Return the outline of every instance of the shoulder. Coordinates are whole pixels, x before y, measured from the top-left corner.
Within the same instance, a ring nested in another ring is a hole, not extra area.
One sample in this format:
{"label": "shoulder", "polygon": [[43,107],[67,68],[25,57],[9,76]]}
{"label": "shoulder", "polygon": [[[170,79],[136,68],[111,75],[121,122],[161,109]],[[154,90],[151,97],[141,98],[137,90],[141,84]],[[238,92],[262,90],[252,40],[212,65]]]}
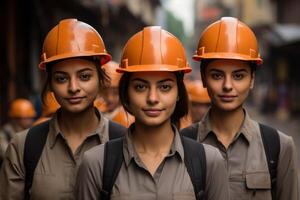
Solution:
{"label": "shoulder", "polygon": [[290,157],[291,155],[296,153],[296,149],[293,138],[291,136],[287,135],[284,133],[278,130],[277,131],[279,135],[280,145],[280,157],[284,156],[288,156]]}
{"label": "shoulder", "polygon": [[23,154],[25,143],[26,138],[28,134],[29,129],[25,129],[27,130],[24,130],[15,134],[10,143],[9,146],[14,147],[15,150],[16,148],[16,151],[21,153],[22,154]]}

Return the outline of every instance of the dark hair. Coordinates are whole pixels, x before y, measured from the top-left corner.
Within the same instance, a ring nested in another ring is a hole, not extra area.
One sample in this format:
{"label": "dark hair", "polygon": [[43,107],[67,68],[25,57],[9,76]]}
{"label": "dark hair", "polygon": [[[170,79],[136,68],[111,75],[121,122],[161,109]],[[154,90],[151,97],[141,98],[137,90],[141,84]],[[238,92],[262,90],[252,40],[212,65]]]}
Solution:
{"label": "dark hair", "polygon": [[[178,96],[179,98],[177,102],[176,101],[176,106],[174,111],[171,116],[171,122],[177,126],[179,128],[180,123],[179,123],[181,118],[182,118],[188,114],[188,96],[187,91],[185,85],[183,81],[184,73],[182,72],[175,72],[178,90]],[[123,106],[128,113],[132,114],[129,108],[129,103],[128,93],[129,81],[132,74],[133,73],[127,72],[125,72],[122,76],[119,83],[119,95],[120,101]]]}
{"label": "dark hair", "polygon": [[[100,90],[101,91],[110,84],[110,78],[101,67],[100,62],[100,58],[96,57],[78,57],[76,58],[85,59],[91,61],[95,64],[97,72],[99,78]],[[59,61],[52,62],[46,65],[46,80],[43,87],[41,95],[42,101],[42,102],[45,106],[45,101],[47,93],[50,89],[50,84],[52,77],[52,66],[61,61],[63,60],[57,60]]]}

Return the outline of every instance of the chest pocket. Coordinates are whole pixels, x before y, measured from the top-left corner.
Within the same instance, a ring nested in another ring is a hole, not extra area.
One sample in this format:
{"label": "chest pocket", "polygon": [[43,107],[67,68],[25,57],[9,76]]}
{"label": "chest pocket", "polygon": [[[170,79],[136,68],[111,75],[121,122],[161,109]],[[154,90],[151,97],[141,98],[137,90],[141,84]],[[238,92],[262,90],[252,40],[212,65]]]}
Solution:
{"label": "chest pocket", "polygon": [[257,173],[252,173],[246,174],[246,186],[248,191],[247,192],[249,195],[249,199],[262,200],[271,200],[271,185],[270,176],[268,172],[255,172]]}
{"label": "chest pocket", "polygon": [[255,172],[257,173],[252,173],[246,174],[246,185],[247,189],[265,189],[270,190],[271,188],[270,176],[268,172]]}

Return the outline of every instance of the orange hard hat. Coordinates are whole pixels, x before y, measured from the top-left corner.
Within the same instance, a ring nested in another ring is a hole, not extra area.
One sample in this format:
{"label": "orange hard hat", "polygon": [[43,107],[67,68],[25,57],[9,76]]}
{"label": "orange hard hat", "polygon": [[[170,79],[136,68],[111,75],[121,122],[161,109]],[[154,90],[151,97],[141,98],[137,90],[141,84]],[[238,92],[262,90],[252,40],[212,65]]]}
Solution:
{"label": "orange hard hat", "polygon": [[94,103],[94,107],[95,107],[101,112],[106,112],[107,108],[106,104],[103,98],[101,97],[97,97],[94,102],[93,105]]}
{"label": "orange hard hat", "polygon": [[116,70],[119,72],[127,72],[150,71],[168,71],[172,72],[177,71],[182,71],[186,73],[192,71],[187,61],[184,48],[180,41],[176,37],[170,33],[162,29],[158,26],[150,26],[143,29],[143,30],[137,33],[129,39],[123,50],[120,67]]}
{"label": "orange hard hat", "polygon": [[32,118],[36,117],[36,112],[33,105],[30,101],[26,99],[21,99],[21,98],[13,101],[10,106],[9,113],[8,112],[9,117],[16,118]]}
{"label": "orange hard hat", "polygon": [[76,19],[66,19],[61,21],[49,32],[44,41],[43,48],[43,52],[41,56],[41,61],[39,65],[40,69],[45,69],[46,64],[51,62],[68,58],[81,57],[100,57],[100,64],[102,65],[108,62],[112,58],[106,51],[104,43],[100,35],[94,28],[87,24]]}
{"label": "orange hard hat", "polygon": [[58,108],[60,108],[60,106],[56,100],[54,95],[53,92],[48,92],[45,97],[44,102],[42,106],[42,116],[48,116],[55,113]]}
{"label": "orange hard hat", "polygon": [[116,72],[116,70],[119,66],[119,64],[113,61],[110,61],[104,65],[103,64],[103,68],[106,74],[110,77],[111,81],[110,83],[110,87],[117,87],[119,86],[119,82],[121,77],[121,74]]}
{"label": "orange hard hat", "polygon": [[124,108],[122,107],[111,120],[120,124],[126,127],[129,127],[135,120],[135,118],[127,112],[126,112]]}
{"label": "orange hard hat", "polygon": [[189,98],[189,99],[191,102],[204,103],[210,103],[211,101],[206,88],[204,88],[202,82],[199,80],[195,81],[190,81],[186,82],[186,87],[188,92]]}
{"label": "orange hard hat", "polygon": [[258,50],[258,45],[257,40],[255,35],[252,31],[248,26],[237,19],[232,17],[224,17],[218,21],[212,24],[205,29],[200,37],[196,53],[193,57],[194,60],[199,61],[203,59],[231,59],[249,61],[255,61],[258,65],[262,64],[262,60],[260,57]]}

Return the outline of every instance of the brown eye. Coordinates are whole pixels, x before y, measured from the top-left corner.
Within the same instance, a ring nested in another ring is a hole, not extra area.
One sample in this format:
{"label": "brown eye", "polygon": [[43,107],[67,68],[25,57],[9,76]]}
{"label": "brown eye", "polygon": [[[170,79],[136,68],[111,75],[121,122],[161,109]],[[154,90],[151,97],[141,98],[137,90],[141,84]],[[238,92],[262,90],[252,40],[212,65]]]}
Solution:
{"label": "brown eye", "polygon": [[68,77],[64,75],[55,75],[54,78],[55,82],[59,83],[63,83],[67,81],[68,79]]}
{"label": "brown eye", "polygon": [[90,74],[84,73],[82,74],[80,74],[80,80],[85,81],[86,81],[90,80],[91,76]]}
{"label": "brown eye", "polygon": [[163,84],[159,86],[159,89],[164,92],[170,91],[172,87],[170,86],[172,85],[167,84]]}
{"label": "brown eye", "polygon": [[219,73],[212,73],[211,76],[214,80],[218,80],[223,78],[223,74]]}
{"label": "brown eye", "polygon": [[244,78],[246,76],[242,73],[235,73],[237,74],[233,74],[233,78],[236,80],[240,80]]}
{"label": "brown eye", "polygon": [[145,84],[135,84],[134,87],[135,90],[139,92],[145,91],[147,87]]}

